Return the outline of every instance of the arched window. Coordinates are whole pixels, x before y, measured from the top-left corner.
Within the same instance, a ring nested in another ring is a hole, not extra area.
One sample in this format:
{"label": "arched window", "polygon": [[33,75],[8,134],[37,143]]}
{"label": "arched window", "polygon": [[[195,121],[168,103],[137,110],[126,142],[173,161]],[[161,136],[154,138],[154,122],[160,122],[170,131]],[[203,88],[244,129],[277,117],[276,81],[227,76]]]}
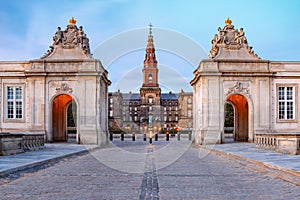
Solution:
{"label": "arched window", "polygon": [[152,83],[153,79],[152,81],[152,75],[151,73],[148,77],[148,82],[151,83]]}
{"label": "arched window", "polygon": [[153,99],[151,95],[148,99],[148,103],[152,104],[153,103]]}

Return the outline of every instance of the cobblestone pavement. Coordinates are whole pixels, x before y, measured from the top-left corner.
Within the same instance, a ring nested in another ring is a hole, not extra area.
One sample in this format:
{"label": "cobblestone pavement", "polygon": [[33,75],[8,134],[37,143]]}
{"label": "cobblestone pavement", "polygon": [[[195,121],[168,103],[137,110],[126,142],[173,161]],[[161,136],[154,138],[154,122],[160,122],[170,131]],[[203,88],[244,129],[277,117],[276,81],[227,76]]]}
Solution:
{"label": "cobblestone pavement", "polygon": [[296,179],[290,180],[286,174],[242,161],[239,161],[227,156],[216,155],[196,146],[192,146],[178,159],[167,167],[161,169],[157,169],[158,164],[154,152],[166,144],[163,142],[156,142],[153,146],[140,142],[122,142],[118,141],[118,146],[131,151],[141,151],[147,154],[145,164],[145,173],[128,173],[115,170],[108,167],[101,163],[89,153],[70,157],[54,163],[50,163],[41,167],[10,175],[6,177],[2,177],[0,181],[0,199],[83,199],[300,199],[300,187]]}

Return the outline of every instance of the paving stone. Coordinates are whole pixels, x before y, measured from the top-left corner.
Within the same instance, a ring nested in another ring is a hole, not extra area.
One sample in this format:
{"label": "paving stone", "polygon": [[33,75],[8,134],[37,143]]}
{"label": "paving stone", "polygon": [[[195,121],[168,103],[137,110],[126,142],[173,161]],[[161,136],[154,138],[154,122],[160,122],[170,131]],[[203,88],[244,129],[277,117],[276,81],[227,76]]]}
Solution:
{"label": "paving stone", "polygon": [[[68,157],[54,163],[41,168],[19,172],[19,175],[13,174],[1,178],[0,185],[0,199],[51,199],[153,199],[300,199],[300,188],[297,184],[297,180],[289,180],[289,175],[284,172],[271,169],[245,161],[236,159],[229,156],[213,153],[206,149],[193,145],[188,148],[181,157],[166,167],[161,169],[157,169],[158,161],[156,151],[164,148],[167,142],[157,142],[152,145],[145,143],[137,143],[116,141],[114,144],[127,151],[146,153],[147,156],[144,164],[145,168],[145,173],[128,173],[109,168],[98,160],[91,154],[81,154],[77,156]],[[134,165],[135,160],[131,162],[130,165]]]}

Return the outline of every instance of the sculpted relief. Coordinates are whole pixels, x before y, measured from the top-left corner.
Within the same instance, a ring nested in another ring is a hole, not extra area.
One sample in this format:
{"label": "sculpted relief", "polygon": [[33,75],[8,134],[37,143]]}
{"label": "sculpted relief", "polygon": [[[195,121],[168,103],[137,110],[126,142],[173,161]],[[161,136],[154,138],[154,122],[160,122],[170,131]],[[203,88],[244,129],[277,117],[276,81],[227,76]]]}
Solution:
{"label": "sculpted relief", "polygon": [[250,97],[251,96],[250,92],[250,88],[249,83],[242,82],[236,81],[233,85],[232,87],[228,88],[227,92],[223,95],[227,96],[232,94],[241,93],[246,95]]}

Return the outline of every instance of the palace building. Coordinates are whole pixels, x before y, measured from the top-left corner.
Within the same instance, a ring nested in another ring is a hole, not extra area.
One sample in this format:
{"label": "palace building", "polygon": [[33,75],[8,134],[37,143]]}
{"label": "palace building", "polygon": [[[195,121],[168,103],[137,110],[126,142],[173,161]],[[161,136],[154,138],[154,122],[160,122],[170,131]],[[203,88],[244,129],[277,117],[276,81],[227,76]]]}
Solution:
{"label": "palace building", "polygon": [[194,90],[194,111],[193,134],[196,143],[203,144],[222,143],[226,142],[226,136],[224,128],[225,104],[228,103],[234,107],[234,131],[233,133],[234,141],[240,141],[255,142],[258,147],[296,154],[300,154],[300,136],[299,132],[300,122],[299,118],[300,114],[299,104],[300,68],[300,62],[283,62],[264,60],[260,58],[254,52],[248,41],[242,27],[238,30],[233,27],[231,19],[227,19],[223,28],[218,27],[218,33],[214,36],[210,53],[209,58],[201,61],[198,67],[194,72],[194,79],[190,82]]}
{"label": "palace building", "polygon": [[151,24],[150,27],[146,49],[144,64],[142,71],[143,81],[139,93],[122,93],[119,91],[109,93],[109,102],[108,106],[109,122],[108,126],[110,131],[120,131],[140,133],[146,133],[150,131],[156,133],[162,130],[192,130],[192,105],[193,93],[181,91],[180,93],[162,93],[159,84],[158,75],[159,69],[158,69],[153,38]]}
{"label": "palace building", "polygon": [[[45,55],[39,59],[22,62],[0,62],[0,91],[1,95],[0,108],[0,126],[1,132],[16,133],[20,133],[30,136],[32,145],[34,145],[34,139],[37,135],[44,137],[46,142],[66,142],[72,139],[78,143],[93,144],[100,144],[105,141],[108,128],[107,125],[107,102],[108,86],[111,84],[107,77],[108,73],[101,64],[99,60],[93,58],[90,52],[89,40],[82,27],[77,27],[76,21],[73,17],[65,29],[58,28],[53,38],[53,43]],[[67,128],[71,120],[73,123],[73,135],[68,135]],[[68,110],[73,114],[67,115]]]}

